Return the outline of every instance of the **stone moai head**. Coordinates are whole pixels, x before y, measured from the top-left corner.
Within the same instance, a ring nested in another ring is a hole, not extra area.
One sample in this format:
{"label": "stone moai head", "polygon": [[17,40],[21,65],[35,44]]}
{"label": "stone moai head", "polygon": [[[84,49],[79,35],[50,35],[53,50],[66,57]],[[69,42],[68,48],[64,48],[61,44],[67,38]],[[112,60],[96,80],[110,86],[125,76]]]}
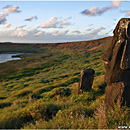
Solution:
{"label": "stone moai head", "polygon": [[118,38],[118,40],[122,38],[125,39],[129,39],[130,37],[130,19],[128,18],[124,18],[120,19],[116,27],[113,32],[115,37],[116,35]]}
{"label": "stone moai head", "polygon": [[105,62],[106,74],[105,79],[108,84],[116,82],[122,81],[121,76],[124,70],[130,69],[130,19],[128,18],[124,18],[120,19],[116,27],[113,32],[114,34],[112,41],[108,49],[104,54],[102,57],[103,60],[107,62]]}

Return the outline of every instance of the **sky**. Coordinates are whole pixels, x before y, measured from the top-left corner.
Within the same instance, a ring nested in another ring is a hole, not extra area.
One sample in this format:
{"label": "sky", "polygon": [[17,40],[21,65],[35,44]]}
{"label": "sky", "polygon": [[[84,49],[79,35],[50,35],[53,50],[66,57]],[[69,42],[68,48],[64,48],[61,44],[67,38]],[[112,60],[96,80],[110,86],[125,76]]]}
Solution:
{"label": "sky", "polygon": [[121,18],[130,18],[130,1],[0,1],[0,42],[4,42],[27,43],[56,43],[63,42],[78,41],[91,40],[105,37],[113,35],[113,31],[116,25]]}

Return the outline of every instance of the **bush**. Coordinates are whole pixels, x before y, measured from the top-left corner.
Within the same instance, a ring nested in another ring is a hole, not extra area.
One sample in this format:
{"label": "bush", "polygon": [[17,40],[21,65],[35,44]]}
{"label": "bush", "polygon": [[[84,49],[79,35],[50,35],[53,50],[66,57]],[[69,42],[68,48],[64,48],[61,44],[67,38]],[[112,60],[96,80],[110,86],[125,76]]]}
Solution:
{"label": "bush", "polygon": [[64,88],[60,87],[62,88],[57,88],[53,90],[52,89],[52,93],[50,97],[51,97],[51,98],[56,96],[59,95],[62,97],[67,96],[68,96],[72,93],[71,92],[70,88]]}
{"label": "bush", "polygon": [[43,88],[38,88],[33,91],[33,93],[37,94],[41,94],[47,91],[47,88],[45,87],[41,87]]}
{"label": "bush", "polygon": [[48,120],[52,118],[52,116],[55,116],[57,112],[61,107],[57,105],[44,103],[38,103],[37,105],[37,102],[35,106],[35,103],[30,110],[30,114],[32,115],[32,118],[36,120],[41,118],[45,120]]}
{"label": "bush", "polygon": [[70,109],[62,110],[64,111],[59,110],[59,111],[56,115],[56,117],[55,117],[47,123],[46,124],[43,128],[45,127],[46,128],[61,129],[87,129],[88,127],[87,128],[88,118],[89,120],[88,116],[91,116],[93,113],[93,111],[89,110],[91,109],[88,109],[84,106],[80,104],[77,106],[71,107]]}
{"label": "bush", "polygon": [[30,93],[32,93],[32,91],[28,90],[24,90],[20,92],[14,95],[14,96],[21,97],[28,95]]}
{"label": "bush", "polygon": [[12,105],[12,103],[10,102],[4,102],[0,103],[0,108],[2,108],[7,107]]}
{"label": "bush", "polygon": [[42,97],[43,96],[41,96],[38,94],[33,93],[32,95],[31,93],[31,97],[34,98],[38,99]]}
{"label": "bush", "polygon": [[95,100],[96,96],[95,98],[95,92],[94,91],[90,91],[88,92],[82,92],[84,93],[80,96],[73,96],[73,101],[76,102],[84,102],[82,103],[87,102],[85,103]]}
{"label": "bush", "polygon": [[130,117],[130,108],[129,108],[125,106],[120,107],[119,105],[115,104],[113,105],[115,106],[108,108],[110,109],[106,108],[106,106],[104,102],[102,103],[101,103],[99,107],[98,106],[95,112],[93,118],[94,116],[96,123],[97,121],[97,128],[100,129],[117,129],[118,126],[129,126],[130,120],[129,121]]}
{"label": "bush", "polygon": [[79,106],[75,106],[69,109],[61,110],[59,110],[55,117],[54,117],[48,121],[49,122],[42,120],[40,120],[36,121],[33,125],[32,123],[27,126],[24,127],[24,129],[87,129],[88,127],[87,128],[88,118],[89,120],[88,115],[92,115],[93,113],[94,112],[81,105],[77,105]]}
{"label": "bush", "polygon": [[113,129],[117,129],[117,126],[129,126],[130,124],[129,125],[130,121],[130,108],[129,108],[125,106],[120,107],[116,104],[115,103],[113,108],[112,106],[106,113],[107,122],[108,128]]}
{"label": "bush", "polygon": [[55,116],[57,112],[61,107],[60,106],[48,103],[40,102],[35,102],[33,105],[31,104],[25,108],[20,109],[16,111],[10,111],[6,113],[2,113],[0,116],[1,117],[0,120],[0,128],[3,129],[19,129],[26,123],[30,123],[28,122],[32,121],[42,118],[40,119],[47,120],[48,120],[52,118],[52,116]]}
{"label": "bush", "polygon": [[0,99],[6,99],[8,97],[0,97]]}
{"label": "bush", "polygon": [[31,119],[32,121],[32,117],[27,111],[23,110],[19,110],[19,111],[14,112],[2,113],[5,114],[1,117],[0,122],[0,128],[3,129],[20,129],[24,123],[26,123],[30,121]]}

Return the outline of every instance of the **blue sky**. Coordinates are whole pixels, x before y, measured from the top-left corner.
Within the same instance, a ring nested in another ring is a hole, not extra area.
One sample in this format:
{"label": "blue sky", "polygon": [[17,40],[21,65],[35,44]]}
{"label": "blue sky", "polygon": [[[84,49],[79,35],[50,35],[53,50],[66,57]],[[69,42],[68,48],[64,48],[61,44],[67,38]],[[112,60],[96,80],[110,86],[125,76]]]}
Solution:
{"label": "blue sky", "polygon": [[126,17],[130,17],[130,1],[0,1],[0,42],[17,42],[22,43],[20,42],[33,43],[50,43],[75,41],[90,40],[109,36],[113,36],[113,30],[120,18]]}

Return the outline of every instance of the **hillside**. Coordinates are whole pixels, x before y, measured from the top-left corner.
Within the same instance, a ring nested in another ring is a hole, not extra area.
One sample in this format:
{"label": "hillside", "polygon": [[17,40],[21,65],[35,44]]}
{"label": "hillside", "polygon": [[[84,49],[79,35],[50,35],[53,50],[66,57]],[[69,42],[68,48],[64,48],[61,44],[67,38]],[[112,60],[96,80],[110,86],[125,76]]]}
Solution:
{"label": "hillside", "polygon": [[51,47],[61,49],[67,49],[78,50],[84,52],[94,50],[101,48],[106,48],[108,47],[110,42],[112,38],[113,37],[108,37],[104,38],[95,40],[87,41],[72,42],[64,43],[56,43],[42,44],[38,43],[40,44],[26,44],[10,43],[0,43],[0,53],[5,52],[37,52],[36,50],[38,49],[39,52],[39,49],[48,48],[53,48]]}
{"label": "hillside", "polygon": [[[91,129],[104,128],[115,129],[119,125],[130,125],[129,117],[129,113],[130,109],[126,107],[118,108],[116,106],[107,113],[105,113],[103,103],[102,105],[105,95],[105,90],[106,84],[104,81],[104,73],[105,75],[104,62],[100,58],[101,56],[108,47],[113,37],[104,38],[90,41],[72,42],[67,43],[47,44],[27,44],[5,43],[0,43],[0,53],[14,52],[31,53],[29,54],[20,55],[21,60],[10,61],[0,64],[0,128],[6,129],[7,128],[13,128],[36,129],[47,129],[51,128],[64,129],[70,128],[81,129]],[[82,95],[78,95],[78,84],[80,77],[80,73],[82,69],[87,69],[91,68],[95,70],[95,75],[92,90],[88,92],[84,92]]]}

